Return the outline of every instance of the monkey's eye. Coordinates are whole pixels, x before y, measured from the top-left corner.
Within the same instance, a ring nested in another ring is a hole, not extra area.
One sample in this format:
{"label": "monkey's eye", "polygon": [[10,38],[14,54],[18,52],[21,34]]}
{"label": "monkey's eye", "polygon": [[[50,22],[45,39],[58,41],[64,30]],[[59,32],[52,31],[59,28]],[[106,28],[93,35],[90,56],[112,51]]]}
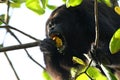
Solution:
{"label": "monkey's eye", "polygon": [[54,29],[55,25],[54,22],[49,22],[49,24],[48,28],[50,29]]}

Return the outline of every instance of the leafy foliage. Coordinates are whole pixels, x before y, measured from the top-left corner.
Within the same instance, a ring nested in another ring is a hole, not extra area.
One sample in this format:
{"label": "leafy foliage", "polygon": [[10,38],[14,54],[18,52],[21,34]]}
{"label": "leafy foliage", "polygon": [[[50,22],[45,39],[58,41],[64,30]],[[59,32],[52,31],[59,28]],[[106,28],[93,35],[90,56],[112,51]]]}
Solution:
{"label": "leafy foliage", "polygon": [[48,4],[48,0],[26,0],[26,4],[27,8],[28,8],[36,13],[40,15],[44,14],[45,12],[46,7],[53,10],[53,9],[57,8],[55,6],[51,5]]}
{"label": "leafy foliage", "polygon": [[77,6],[81,4],[83,0],[63,0],[66,4],[67,7],[73,6],[71,7]]}
{"label": "leafy foliage", "polygon": [[[71,77],[77,78],[74,80],[87,80],[91,79],[95,80],[93,79],[98,80],[109,80],[107,79],[112,80],[117,80],[113,73],[111,73],[108,69],[104,68],[106,67],[102,65],[101,68],[105,74],[104,76],[99,69],[94,66],[93,65],[92,67],[90,62],[89,65],[84,65],[84,67],[81,67],[77,69],[78,68],[71,68]],[[74,57],[74,61],[78,63],[79,64],[81,65],[79,66],[83,66],[83,61],[81,61],[81,59]]]}
{"label": "leafy foliage", "polygon": [[[77,78],[75,79],[78,80],[87,80],[91,79],[100,80],[107,80],[107,76],[106,78],[96,67],[91,67],[93,66],[89,67],[86,71],[87,72],[81,72]],[[72,69],[72,70],[76,71],[73,69]],[[79,71],[79,70],[78,69],[78,71]],[[74,72],[74,74],[75,74],[75,73]],[[72,75],[73,75],[73,74],[72,73]],[[114,78],[114,80],[115,80],[115,79]]]}
{"label": "leafy foliage", "polygon": [[101,73],[97,68],[93,67],[89,67],[87,71],[87,73],[92,79],[99,80],[107,80],[107,78],[102,74]]}
{"label": "leafy foliage", "polygon": [[118,29],[114,34],[110,42],[110,47],[109,45],[111,53],[114,54],[120,51],[120,29]]}
{"label": "leafy foliage", "polygon": [[[45,13],[45,9],[48,8],[53,10],[57,7],[56,6],[48,4],[48,0],[11,0],[10,2],[10,6],[13,8],[20,8],[20,7],[22,3],[26,3],[26,7],[36,13],[40,15],[44,14]],[[83,0],[63,0],[63,2],[65,2],[67,7],[71,7],[70,6],[72,7],[77,6],[81,4]],[[112,4],[110,0],[98,0],[98,2],[103,2],[110,7],[112,6]]]}
{"label": "leafy foliage", "polygon": [[45,9],[48,8],[52,10],[56,8],[56,6],[48,4],[48,0],[11,0],[10,3],[10,7],[15,8],[20,8],[22,3],[25,3],[27,8],[40,15],[44,14],[45,13]]}
{"label": "leafy foliage", "polygon": [[31,9],[33,11],[37,13],[40,15],[40,14],[44,14],[45,11],[43,7],[45,7],[45,4],[43,4],[44,5],[43,7],[40,5],[40,1],[39,0],[26,0],[26,6],[27,6],[27,8]]}

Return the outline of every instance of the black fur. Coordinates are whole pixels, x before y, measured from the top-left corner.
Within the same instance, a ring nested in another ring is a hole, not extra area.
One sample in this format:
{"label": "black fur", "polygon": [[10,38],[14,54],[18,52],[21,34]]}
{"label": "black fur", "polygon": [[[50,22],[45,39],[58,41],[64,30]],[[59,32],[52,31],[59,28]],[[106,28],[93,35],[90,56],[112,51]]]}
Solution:
{"label": "black fur", "polygon": [[[51,76],[52,76],[53,80],[68,80],[70,76],[70,75],[69,71],[71,67],[77,67],[78,65],[73,63],[72,58],[74,56],[78,57],[85,61],[86,63],[86,59],[84,55],[82,54],[87,53],[88,53],[91,48],[91,44],[94,42],[95,38],[95,29],[94,10],[94,6],[92,1],[88,1],[84,0],[80,6],[67,8],[66,7],[65,5],[59,7],[55,10],[52,13],[46,24],[46,39],[40,42],[40,48],[44,55],[45,62],[47,71],[48,71]],[[120,26],[120,16],[115,13],[113,9],[107,6],[103,3],[99,3],[98,6],[98,11],[99,16],[98,18],[100,31],[99,34],[100,34],[99,41],[99,47],[102,51],[104,53],[101,57],[104,55],[106,55],[103,57],[107,58],[108,61],[109,59],[110,64],[119,64],[116,62],[120,62],[120,55],[111,55],[109,51],[109,42],[113,34]],[[62,52],[56,47],[55,42],[48,36],[52,33],[59,33],[64,37],[65,41],[65,47],[63,51]],[[100,58],[102,63],[103,61],[104,63],[104,59]],[[113,59],[114,58],[116,59]]]}

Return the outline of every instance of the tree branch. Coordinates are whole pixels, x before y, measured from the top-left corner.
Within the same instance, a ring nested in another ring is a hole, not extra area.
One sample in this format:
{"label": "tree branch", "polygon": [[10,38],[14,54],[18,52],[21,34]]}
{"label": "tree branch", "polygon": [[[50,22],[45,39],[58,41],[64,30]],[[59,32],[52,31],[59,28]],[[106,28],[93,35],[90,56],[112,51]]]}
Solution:
{"label": "tree branch", "polygon": [[11,46],[0,48],[0,52],[9,51],[21,49],[27,48],[34,47],[39,45],[40,41],[35,42],[29,43],[24,44]]}

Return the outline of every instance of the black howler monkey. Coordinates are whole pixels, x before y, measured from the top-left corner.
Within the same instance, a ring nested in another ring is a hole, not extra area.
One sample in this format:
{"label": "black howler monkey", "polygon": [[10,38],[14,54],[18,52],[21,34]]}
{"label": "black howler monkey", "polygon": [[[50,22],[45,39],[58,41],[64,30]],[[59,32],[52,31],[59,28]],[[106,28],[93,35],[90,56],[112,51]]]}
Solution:
{"label": "black howler monkey", "polygon": [[[66,7],[67,6],[63,5],[54,10],[50,16],[46,24],[46,37],[40,44],[40,48],[44,55],[45,65],[46,63],[46,68],[48,72],[51,76],[53,80],[69,80],[70,76],[70,71],[71,67],[77,67],[78,65],[79,64],[75,64],[72,60],[72,57],[75,56],[81,59],[85,62],[88,62],[85,60],[87,60],[85,56],[84,57],[85,52],[87,54],[91,48],[91,44],[94,42],[95,38],[95,28],[94,11],[94,7],[93,3],[95,2],[88,0],[83,0],[83,1],[80,6],[66,8]],[[117,55],[111,55],[109,49],[109,42],[113,34],[120,26],[120,17],[114,10],[114,9],[107,6],[103,3],[98,3],[98,13],[99,29],[100,27],[99,33],[100,37],[99,38],[99,47],[104,53],[103,55],[101,54],[103,56],[110,62],[108,65],[115,64],[119,64],[120,62],[120,55],[116,54]],[[103,61],[101,56],[100,56],[101,62],[104,62],[104,58]],[[58,44],[56,44],[56,40],[58,40]]]}

